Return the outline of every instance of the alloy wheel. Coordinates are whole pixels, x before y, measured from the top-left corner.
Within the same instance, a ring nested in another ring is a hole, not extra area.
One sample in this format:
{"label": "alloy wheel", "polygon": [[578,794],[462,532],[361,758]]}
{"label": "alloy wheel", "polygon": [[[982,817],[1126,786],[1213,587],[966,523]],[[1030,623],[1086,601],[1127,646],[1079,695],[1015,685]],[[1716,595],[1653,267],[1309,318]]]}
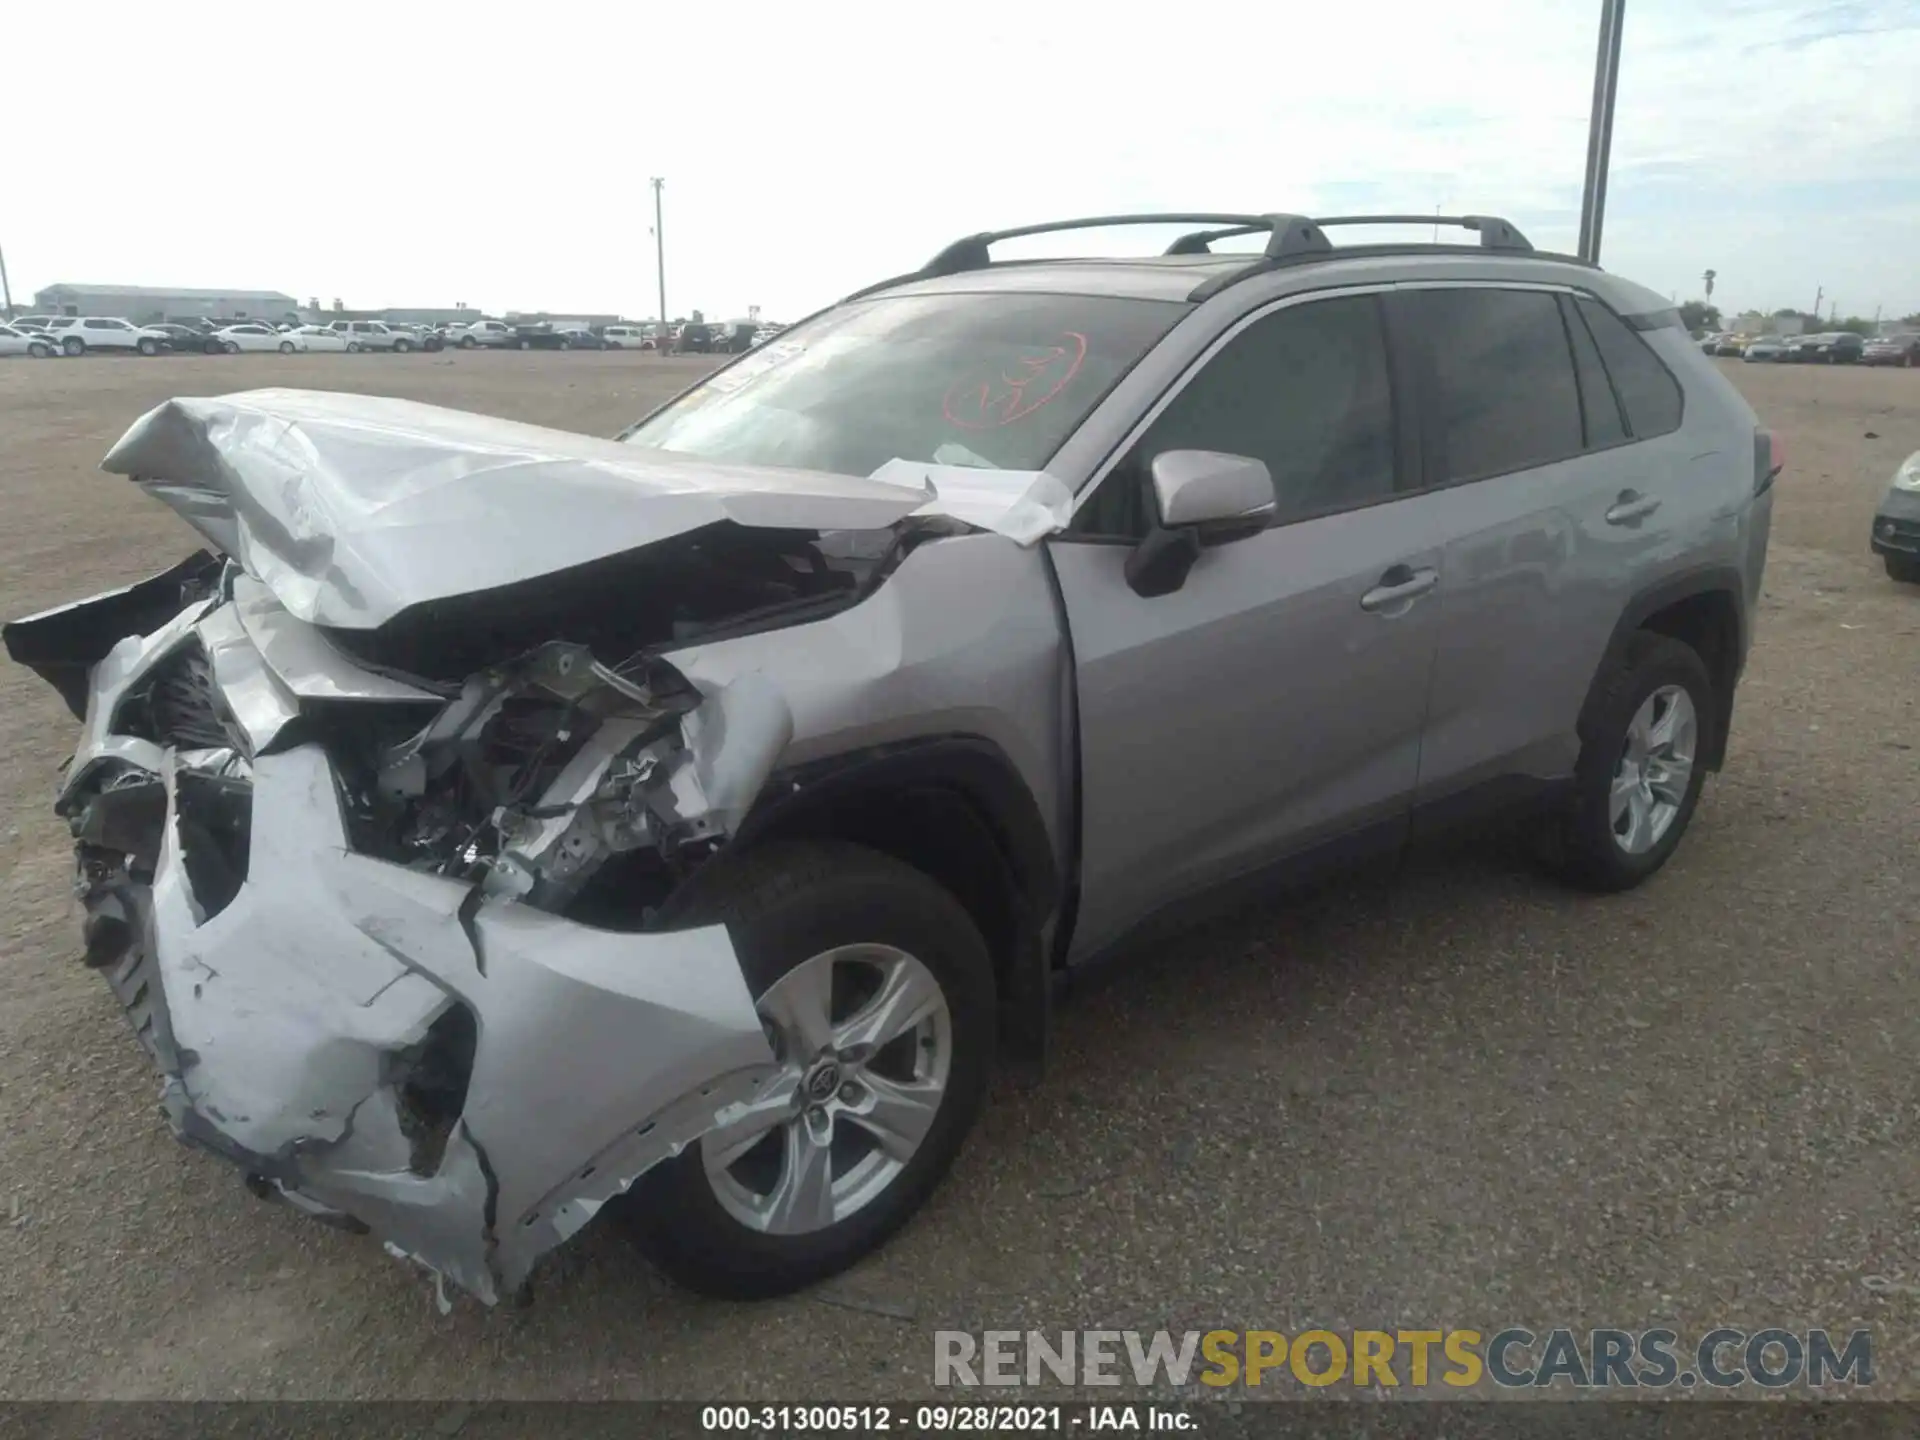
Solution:
{"label": "alloy wheel", "polygon": [[1641,855],[1653,849],[1668,832],[1686,798],[1692,776],[1699,726],[1692,696],[1680,685],[1665,685],[1654,690],[1640,706],[1628,726],[1610,789],[1609,814],[1614,841],[1626,854]]}
{"label": "alloy wheel", "polygon": [[706,1175],[722,1207],[740,1223],[769,1234],[802,1235],[844,1221],[877,1199],[914,1158],[941,1108],[953,1059],[952,1018],[939,982],[924,962],[890,945],[864,944],[838,947],[801,962],[767,990],[757,1006],[781,1070],[731,1122],[705,1135],[700,1142]]}

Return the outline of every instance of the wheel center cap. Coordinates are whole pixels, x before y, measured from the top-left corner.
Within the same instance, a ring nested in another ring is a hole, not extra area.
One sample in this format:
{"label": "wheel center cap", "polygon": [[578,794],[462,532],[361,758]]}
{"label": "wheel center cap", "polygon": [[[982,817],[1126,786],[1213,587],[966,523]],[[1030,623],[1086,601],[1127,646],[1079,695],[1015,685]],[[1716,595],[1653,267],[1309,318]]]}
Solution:
{"label": "wheel center cap", "polygon": [[816,1102],[823,1102],[837,1093],[841,1084],[841,1068],[837,1061],[829,1059],[821,1062],[808,1074],[803,1083],[803,1089],[808,1098]]}

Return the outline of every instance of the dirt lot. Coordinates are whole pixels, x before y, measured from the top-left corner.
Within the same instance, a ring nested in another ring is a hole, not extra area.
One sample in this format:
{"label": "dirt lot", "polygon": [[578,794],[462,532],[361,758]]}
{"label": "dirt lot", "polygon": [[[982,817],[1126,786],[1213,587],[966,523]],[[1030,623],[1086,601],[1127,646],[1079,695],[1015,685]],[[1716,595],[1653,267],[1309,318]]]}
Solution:
{"label": "dirt lot", "polygon": [[[37,679],[0,663],[0,1355],[4,1397],[904,1397],[929,1387],[934,1328],[1478,1326],[1873,1327],[1878,1394],[1920,1396],[1920,1070],[1920,884],[1920,591],[1895,589],[1864,549],[1869,515],[1899,457],[1920,447],[1920,373],[1728,365],[1786,447],[1765,608],[1728,759],[1674,864],[1642,891],[1605,901],[1569,896],[1480,845],[1212,927],[1065,1011],[1053,1074],[1038,1092],[1002,1090],[942,1194],[894,1245],[830,1291],[750,1308],[703,1302],[671,1289],[611,1236],[590,1233],[543,1272],[530,1311],[436,1313],[427,1284],[371,1245],[252,1200],[223,1164],[174,1144],[154,1111],[154,1083],[105,986],[80,966],[64,836],[47,803],[73,724]],[[170,515],[93,466],[128,421],[162,397],[278,384],[378,391],[608,433],[695,370],[640,355],[480,355],[106,360],[0,364],[0,615],[17,615],[149,573],[184,551],[185,532]]]}

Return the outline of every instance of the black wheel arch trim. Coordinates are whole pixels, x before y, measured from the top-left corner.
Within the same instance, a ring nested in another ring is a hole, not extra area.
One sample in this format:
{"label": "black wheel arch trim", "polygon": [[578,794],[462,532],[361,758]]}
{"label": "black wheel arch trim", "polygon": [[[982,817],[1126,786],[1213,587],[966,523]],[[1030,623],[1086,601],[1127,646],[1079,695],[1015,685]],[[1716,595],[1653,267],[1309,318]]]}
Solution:
{"label": "black wheel arch trim", "polygon": [[858,795],[935,787],[954,791],[980,822],[999,857],[1013,903],[1012,951],[1003,957],[1001,992],[998,997],[1001,1057],[1025,1078],[1036,1077],[1045,1059],[1053,987],[1046,927],[1061,911],[1062,885],[1052,841],[1037,800],[1002,747],[987,738],[968,734],[944,734],[868,747],[775,771],[733,837],[732,847],[750,847],[758,841],[807,832],[812,817]]}
{"label": "black wheel arch trim", "polygon": [[[1644,628],[1648,620],[1674,605],[1708,595],[1724,595],[1731,606],[1735,624],[1734,649],[1727,684],[1715,676],[1717,692],[1714,698],[1715,722],[1703,762],[1709,770],[1718,771],[1724,761],[1737,682],[1743,671],[1751,636],[1744,578],[1738,570],[1724,564],[1697,567],[1668,577],[1636,594],[1625,606],[1615,626],[1593,682],[1597,688],[1603,671],[1624,653],[1628,636]],[[1586,709],[1583,705],[1582,722],[1584,726]]]}

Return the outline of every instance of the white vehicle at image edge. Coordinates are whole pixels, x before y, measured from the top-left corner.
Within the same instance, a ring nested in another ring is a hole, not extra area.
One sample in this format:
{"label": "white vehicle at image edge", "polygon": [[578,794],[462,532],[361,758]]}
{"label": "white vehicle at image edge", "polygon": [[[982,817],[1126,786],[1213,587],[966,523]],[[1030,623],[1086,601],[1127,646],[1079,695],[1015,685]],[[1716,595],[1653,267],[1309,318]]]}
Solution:
{"label": "white vehicle at image edge", "polygon": [[16,329],[9,325],[0,325],[0,356],[29,355],[35,358],[48,358],[58,353],[56,343],[48,337],[37,332]]}
{"label": "white vehicle at image edge", "polygon": [[66,317],[50,325],[47,334],[58,342],[64,354],[71,356],[81,355],[91,350],[136,352],[148,356],[160,355],[170,339],[165,332],[149,327],[136,326],[124,319],[105,317]]}
{"label": "white vehicle at image edge", "polygon": [[284,338],[291,341],[299,351],[345,353],[349,348],[349,341],[347,337],[325,326],[317,325],[303,325],[293,330]]}
{"label": "white vehicle at image edge", "polygon": [[247,352],[294,353],[299,347],[291,335],[282,333],[262,323],[246,323],[223,328],[213,333],[212,341],[229,354]]}

